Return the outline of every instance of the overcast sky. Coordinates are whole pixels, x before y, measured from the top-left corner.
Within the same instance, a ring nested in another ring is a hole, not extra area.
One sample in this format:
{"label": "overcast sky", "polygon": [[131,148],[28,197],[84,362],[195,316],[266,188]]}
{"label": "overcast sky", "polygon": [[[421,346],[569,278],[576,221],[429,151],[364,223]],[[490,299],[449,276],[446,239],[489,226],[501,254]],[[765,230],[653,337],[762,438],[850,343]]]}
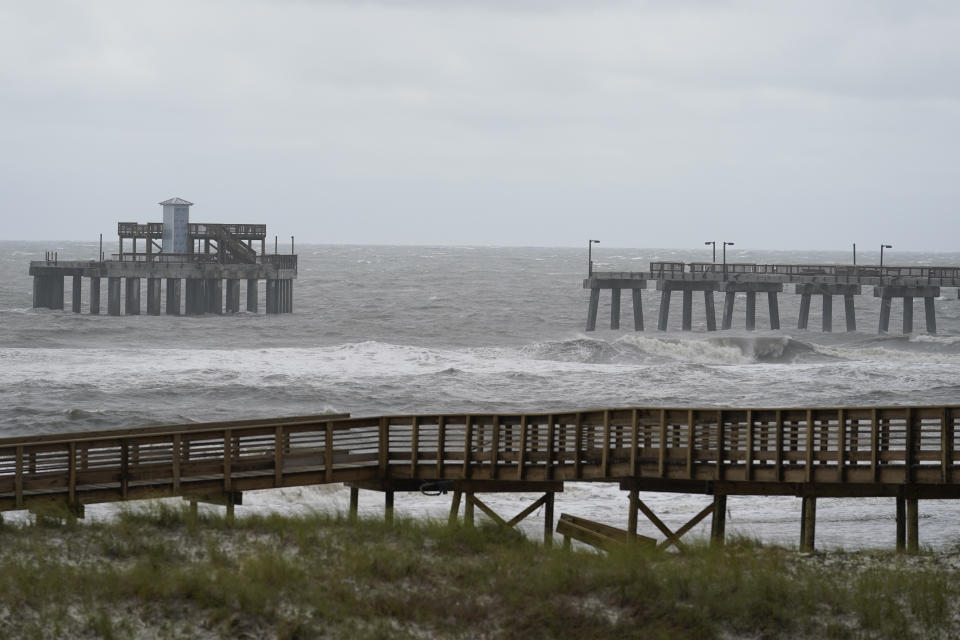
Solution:
{"label": "overcast sky", "polygon": [[193,222],[266,222],[271,233],[305,242],[581,246],[592,236],[607,246],[694,247],[708,240],[730,240],[745,248],[832,249],[890,243],[907,250],[956,250],[960,238],[957,208],[960,182],[960,2],[696,2],[509,2],[105,1],[47,2],[0,0],[0,239],[90,239],[115,237],[117,221],[160,221],[160,201],[175,195],[194,201]]}

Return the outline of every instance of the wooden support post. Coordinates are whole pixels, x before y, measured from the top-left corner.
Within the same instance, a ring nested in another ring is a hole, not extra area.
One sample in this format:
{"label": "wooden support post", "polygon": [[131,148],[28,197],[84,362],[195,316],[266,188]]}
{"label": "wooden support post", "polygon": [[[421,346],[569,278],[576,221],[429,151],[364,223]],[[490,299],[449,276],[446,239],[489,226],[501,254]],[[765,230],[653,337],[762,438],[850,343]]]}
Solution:
{"label": "wooden support post", "polygon": [[903,312],[902,333],[905,335],[913,333],[913,296],[903,296]]}
{"label": "wooden support post", "polygon": [[768,301],[768,311],[770,327],[771,330],[780,330],[780,323],[778,301],[777,291],[767,291]]}
{"label": "wooden support post", "polygon": [[832,332],[832,294],[822,294],[822,332]]}
{"label": "wooden support post", "polygon": [[355,487],[350,487],[349,508],[348,514],[349,522],[354,523],[358,522],[359,500],[359,488]]}
{"label": "wooden support post", "polygon": [[639,492],[638,487],[632,487],[629,492],[628,530],[628,537],[631,542],[635,541],[637,537],[638,527]]}
{"label": "wooden support post", "polygon": [[847,332],[852,332],[856,331],[856,322],[855,311],[854,294],[844,294],[845,315],[846,321],[846,328]]}
{"label": "wooden support post", "polygon": [[467,492],[465,496],[464,521],[467,526],[473,527],[475,522],[474,497],[472,492]]}
{"label": "wooden support post", "polygon": [[682,331],[688,331],[692,330],[692,298],[693,294],[692,290],[682,290]]}
{"label": "wooden support post", "polygon": [[453,494],[450,511],[448,518],[448,524],[452,526],[457,522],[462,496],[462,492],[456,489]]}
{"label": "wooden support post", "polygon": [[907,552],[911,554],[915,554],[919,552],[919,520],[918,499],[916,495],[906,497],[906,542]]}
{"label": "wooden support post", "polygon": [[751,331],[755,330],[756,324],[756,291],[748,291],[746,294],[746,330]]}
{"label": "wooden support post", "polygon": [[669,285],[665,284],[664,288],[661,292],[661,296],[658,320],[658,331],[666,331],[668,326],[669,311],[671,294],[671,289],[669,289]]}
{"label": "wooden support post", "polygon": [[714,300],[713,291],[704,290],[704,296],[705,314],[707,327],[707,331],[716,331],[716,322]]}
{"label": "wooden support post", "polygon": [[385,521],[387,525],[392,525],[394,520],[394,491],[388,490],[384,492],[385,502],[384,504],[385,508]]}
{"label": "wooden support post", "polygon": [[811,298],[811,293],[801,293],[801,302],[799,312],[797,328],[801,330],[806,330],[808,327],[809,314]]}
{"label": "wooden support post", "polygon": [[172,444],[171,458],[172,466],[172,475],[173,491],[178,494],[180,491],[181,470],[180,466],[181,450],[181,434],[177,433],[173,435]]}
{"label": "wooden support post", "polygon": [[553,546],[554,507],[555,499],[555,493],[551,491],[545,494],[544,507],[544,543],[548,548]]}
{"label": "wooden support post", "polygon": [[905,498],[901,495],[896,496],[896,550],[903,553],[906,549],[906,517]]}
{"label": "wooden support post", "polygon": [[927,333],[932,335],[937,333],[936,320],[934,301],[934,297],[930,296],[924,296],[925,316],[925,320]]}
{"label": "wooden support post", "polygon": [[621,290],[618,288],[612,288],[611,293],[610,322],[610,329],[615,330],[619,329],[620,317],[620,310]]}
{"label": "wooden support post", "polygon": [[802,499],[800,550],[804,552],[812,552],[815,548],[816,503],[816,496],[803,496]]}
{"label": "wooden support post", "polygon": [[594,331],[596,327],[596,323],[598,311],[600,290],[597,288],[591,288],[586,326],[586,331]]}
{"label": "wooden support post", "polygon": [[732,328],[732,320],[736,294],[734,291],[726,291],[725,294],[721,328],[724,330],[728,330]]}
{"label": "wooden support post", "polygon": [[711,546],[721,546],[724,544],[725,536],[726,510],[727,498],[725,494],[714,495],[712,522],[711,523]]}
{"label": "wooden support post", "polygon": [[643,313],[642,304],[641,289],[634,288],[632,290],[633,311],[634,321],[634,331],[644,331]]}

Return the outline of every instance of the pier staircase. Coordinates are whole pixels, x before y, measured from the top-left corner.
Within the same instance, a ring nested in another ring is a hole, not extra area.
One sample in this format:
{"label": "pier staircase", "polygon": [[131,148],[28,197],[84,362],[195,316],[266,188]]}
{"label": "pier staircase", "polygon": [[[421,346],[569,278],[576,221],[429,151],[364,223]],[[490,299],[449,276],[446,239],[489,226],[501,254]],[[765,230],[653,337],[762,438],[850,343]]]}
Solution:
{"label": "pier staircase", "polygon": [[241,242],[229,229],[227,225],[217,224],[206,224],[208,231],[216,243],[219,262],[224,263],[241,263],[252,264],[257,262],[257,252]]}

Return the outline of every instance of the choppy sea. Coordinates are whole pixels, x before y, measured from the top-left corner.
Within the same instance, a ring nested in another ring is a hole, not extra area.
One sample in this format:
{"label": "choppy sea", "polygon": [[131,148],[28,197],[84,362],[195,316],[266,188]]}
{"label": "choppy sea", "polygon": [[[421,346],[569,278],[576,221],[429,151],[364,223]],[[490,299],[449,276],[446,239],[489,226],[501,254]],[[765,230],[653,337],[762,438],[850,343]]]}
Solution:
{"label": "choppy sea", "polygon": [[[653,289],[643,293],[646,333],[633,333],[629,295],[623,302],[622,331],[609,331],[609,297],[602,296],[597,332],[584,333],[588,293],[580,287],[587,268],[584,248],[526,248],[300,245],[293,314],[177,317],[87,315],[70,312],[70,280],[66,280],[66,311],[32,310],[28,263],[55,249],[60,259],[94,259],[99,249],[95,243],[45,243],[0,241],[0,435],[7,436],[171,423],[342,411],[357,415],[424,412],[555,411],[613,406],[832,406],[960,403],[960,302],[955,289],[945,289],[935,303],[939,334],[900,336],[900,306],[894,302],[890,335],[877,335],[879,301],[868,294],[857,298],[857,332],[844,332],[843,305],[834,304],[834,333],[820,333],[820,302],[814,298],[808,332],[795,329],[800,299],[789,292],[780,295],[781,331],[768,331],[765,300],[758,300],[757,332],[744,331],[744,300],[737,300],[733,330],[706,334],[701,298],[694,297],[694,332],[680,332],[679,300],[673,302],[670,331],[655,332],[659,293]],[[893,547],[895,534],[893,499],[820,499],[816,539],[819,547]],[[795,547],[799,536],[799,498],[729,498],[728,531]],[[557,499],[558,510],[624,527],[628,499],[614,486],[571,483]],[[344,509],[345,493],[337,487],[249,493],[241,510]],[[920,544],[942,549],[960,542],[960,502],[925,501],[920,504]],[[711,256],[701,251],[594,248],[596,270],[640,271],[652,260],[705,261]],[[678,527],[707,503],[708,497],[645,493],[643,498],[670,525]],[[849,263],[848,253],[747,251],[727,252],[730,262]],[[409,495],[397,497],[397,515],[444,515],[450,498]],[[885,255],[885,264],[960,266],[960,254],[895,253]],[[521,510],[530,496],[499,496],[489,501],[508,516]],[[382,509],[378,495],[362,494],[361,508],[373,515]],[[923,304],[917,300],[913,327],[923,330]],[[535,519],[525,525],[533,534],[543,525]],[[657,534],[653,526],[643,521],[640,533]]]}

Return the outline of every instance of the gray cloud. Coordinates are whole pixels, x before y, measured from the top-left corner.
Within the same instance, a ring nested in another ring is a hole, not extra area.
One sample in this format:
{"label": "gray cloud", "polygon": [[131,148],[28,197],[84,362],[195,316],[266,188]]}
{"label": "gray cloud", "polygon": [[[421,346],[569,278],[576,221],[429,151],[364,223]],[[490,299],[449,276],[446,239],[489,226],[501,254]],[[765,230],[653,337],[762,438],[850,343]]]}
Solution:
{"label": "gray cloud", "polygon": [[272,232],[308,241],[487,244],[578,244],[590,234],[624,245],[685,246],[723,233],[741,246],[827,248],[884,241],[915,249],[950,249],[956,232],[958,112],[960,8],[951,3],[850,2],[442,3],[247,2],[7,3],[0,6],[0,189],[9,238],[80,238],[112,233],[117,219],[158,220],[157,201],[176,194],[198,203],[194,216],[212,221],[269,222]]}

